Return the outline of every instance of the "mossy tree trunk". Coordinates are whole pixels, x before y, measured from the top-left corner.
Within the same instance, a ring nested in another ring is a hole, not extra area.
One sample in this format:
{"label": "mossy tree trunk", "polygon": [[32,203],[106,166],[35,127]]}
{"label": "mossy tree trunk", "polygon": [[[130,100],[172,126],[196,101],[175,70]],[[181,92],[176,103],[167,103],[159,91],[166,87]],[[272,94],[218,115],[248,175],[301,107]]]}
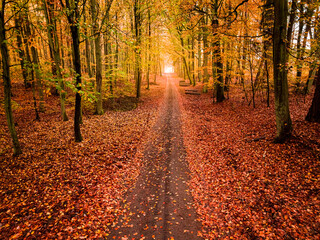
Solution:
{"label": "mossy tree trunk", "polygon": [[276,135],[275,142],[283,142],[291,135],[292,127],[292,123],[289,110],[288,88],[287,71],[287,61],[288,61],[286,41],[287,24],[288,2],[287,0],[274,0],[274,21],[273,44],[273,50],[274,72],[274,80],[275,102],[275,107],[276,121],[277,131]]}
{"label": "mossy tree trunk", "polygon": [[216,67],[216,75],[217,79],[215,83],[216,102],[222,102],[225,98],[224,93],[224,89],[223,68],[223,63],[221,51],[221,45],[219,33],[217,31],[219,24],[218,16],[219,2],[218,0],[212,0],[213,12],[212,20],[211,24],[213,33],[213,55],[214,59],[213,64],[213,71],[214,71]]}
{"label": "mossy tree trunk", "polygon": [[11,87],[10,70],[10,66],[9,53],[7,44],[5,24],[5,1],[3,1],[0,10],[0,38],[2,62],[2,67],[3,72],[2,72],[4,84],[4,105],[6,116],[8,127],[12,138],[14,155],[18,155],[22,153],[22,152],[17,135],[17,133],[15,129],[15,125],[13,117],[12,109],[11,96]]}
{"label": "mossy tree trunk", "polygon": [[101,42],[101,38],[100,27],[98,21],[98,13],[97,8],[98,4],[97,4],[96,0],[92,0],[90,1],[91,7],[91,12],[93,29],[95,46],[96,69],[96,85],[95,83],[96,89],[96,108],[95,113],[98,115],[103,115],[104,111],[103,112],[102,101],[102,59]]}

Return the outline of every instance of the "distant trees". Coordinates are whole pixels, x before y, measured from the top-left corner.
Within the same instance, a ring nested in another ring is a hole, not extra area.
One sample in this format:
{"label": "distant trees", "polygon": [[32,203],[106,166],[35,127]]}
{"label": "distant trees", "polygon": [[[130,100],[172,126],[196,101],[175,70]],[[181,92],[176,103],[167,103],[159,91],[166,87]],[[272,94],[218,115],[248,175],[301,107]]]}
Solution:
{"label": "distant trees", "polygon": [[[307,93],[311,87],[315,74],[315,69],[319,50],[316,39],[319,20],[320,3],[314,0],[302,1],[296,0],[290,1],[262,0],[257,4],[247,0],[227,1],[204,0],[200,1],[179,1],[175,3],[180,12],[173,8],[172,12],[176,17],[171,16],[172,20],[182,16],[192,16],[181,21],[175,21],[180,30],[177,35],[190,40],[194,33],[198,33],[198,49],[186,48],[181,40],[181,48],[180,52],[175,51],[178,60],[174,61],[176,68],[181,77],[190,78],[180,69],[184,64],[183,56],[194,56],[187,59],[187,64],[191,66],[193,61],[198,61],[197,68],[191,70],[190,75],[199,72],[203,79],[203,91],[206,92],[208,88],[212,90],[217,103],[225,99],[224,91],[228,91],[237,85],[243,90],[245,101],[254,106],[257,99],[261,99],[270,105],[270,94],[272,87],[274,90],[276,113],[277,132],[275,142],[282,142],[290,135],[292,127],[289,108],[289,90],[292,89],[296,93],[302,92]],[[274,84],[269,82],[273,76]]]}
{"label": "distant trees", "polygon": [[61,58],[60,53],[60,43],[58,38],[57,25],[57,17],[55,13],[56,4],[50,1],[42,0],[45,18],[46,19],[48,38],[49,46],[51,54],[53,61],[53,71],[54,77],[56,77],[59,85],[58,86],[60,96],[61,116],[63,121],[68,121],[68,117],[66,112],[65,101],[66,96],[65,85],[62,74]]}
{"label": "distant trees", "polygon": [[[283,141],[290,135],[291,127],[288,99],[290,90],[296,94],[306,94],[311,91],[319,64],[319,25],[320,2],[313,0],[294,0],[290,1],[264,0],[255,1],[241,0],[203,0],[199,1],[187,0],[164,1],[128,0],[115,1],[111,0],[31,0],[1,1],[2,17],[1,51],[5,96],[5,106],[9,127],[17,153],[21,152],[15,130],[11,105],[11,91],[10,66],[14,66],[17,73],[25,87],[32,92],[34,112],[37,120],[46,109],[45,100],[48,94],[60,94],[61,120],[68,121],[67,110],[72,105],[75,109],[74,124],[75,140],[82,141],[81,131],[82,113],[89,109],[99,115],[103,114],[106,100],[129,95],[140,99],[142,86],[150,87],[152,74],[155,83],[158,75],[162,74],[165,61],[173,65],[177,74],[193,85],[201,84],[203,92],[212,91],[214,102],[221,102],[229,97],[235,87],[243,93],[243,101],[254,106],[259,99],[269,106],[273,98],[269,95],[274,90],[277,125],[276,141]],[[274,84],[269,80],[274,78]]]}
{"label": "distant trees", "polygon": [[[78,0],[20,0],[18,1],[1,1],[1,11],[2,26],[1,50],[5,97],[5,107],[7,115],[9,129],[12,136],[15,154],[21,153],[12,113],[10,67],[19,65],[21,69],[21,78],[26,88],[31,88],[33,95],[33,103],[36,119],[40,119],[41,112],[45,111],[45,98],[51,93],[60,95],[61,117],[63,121],[68,121],[67,109],[74,101],[74,132],[76,142],[82,141],[82,137],[80,129],[82,121],[82,109],[94,104],[95,113],[99,115],[104,114],[103,103],[107,98],[113,98],[130,95],[141,97],[141,84],[150,84],[150,75],[154,74],[156,81],[156,75],[161,73],[163,59],[161,51],[162,28],[161,2],[138,0],[121,0],[114,4],[112,0],[92,0],[88,1]],[[10,63],[10,55],[13,56],[13,63]],[[10,39],[6,39],[9,31]]]}

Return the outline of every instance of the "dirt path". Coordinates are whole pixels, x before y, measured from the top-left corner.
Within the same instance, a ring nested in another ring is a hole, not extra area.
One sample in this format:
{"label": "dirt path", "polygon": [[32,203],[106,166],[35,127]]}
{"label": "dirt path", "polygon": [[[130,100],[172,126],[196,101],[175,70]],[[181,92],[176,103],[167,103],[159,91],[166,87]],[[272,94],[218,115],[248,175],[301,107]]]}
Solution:
{"label": "dirt path", "polygon": [[172,79],[168,74],[164,104],[162,108],[157,122],[153,128],[153,137],[148,143],[144,155],[144,159],[146,167],[142,171],[137,181],[136,185],[128,194],[125,213],[119,219],[118,223],[113,229],[108,239],[181,239],[185,240],[200,239],[197,234],[200,229],[200,224],[196,220],[196,213],[193,207],[193,201],[187,185],[189,178],[189,171],[185,159],[185,151],[183,145],[180,117],[180,111],[177,97],[178,93]]}

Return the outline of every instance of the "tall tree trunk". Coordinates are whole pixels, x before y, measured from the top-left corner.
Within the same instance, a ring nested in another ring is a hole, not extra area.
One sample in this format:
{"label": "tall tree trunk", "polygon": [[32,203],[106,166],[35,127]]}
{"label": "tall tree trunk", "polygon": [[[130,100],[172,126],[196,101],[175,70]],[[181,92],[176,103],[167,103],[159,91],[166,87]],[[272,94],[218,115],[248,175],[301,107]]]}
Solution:
{"label": "tall tree trunk", "polygon": [[[112,95],[114,94],[113,81],[113,76],[112,78],[113,70],[113,66],[112,51],[112,47],[110,42],[111,36],[111,32],[109,28],[108,28],[105,35],[104,36],[104,46],[105,64],[106,78],[107,80],[110,93]],[[107,13],[107,17],[106,18],[108,22],[109,20],[109,13]],[[129,71],[128,74],[129,76]]]}
{"label": "tall tree trunk", "polygon": [[[287,47],[290,48],[292,40],[292,36],[294,24],[296,16],[297,6],[297,0],[292,0],[291,8],[289,18],[288,28],[287,35]],[[269,7],[270,9],[272,2],[272,0],[267,0],[267,4]]]}
{"label": "tall tree trunk", "polygon": [[136,40],[135,57],[135,72],[134,74],[136,86],[136,98],[140,98],[141,94],[141,82],[142,78],[141,59],[141,26],[142,22],[141,15],[141,5],[140,0],[135,0],[134,5],[134,20],[135,36]]}
{"label": "tall tree trunk", "polygon": [[80,46],[79,20],[80,16],[79,15],[79,9],[78,2],[74,2],[71,0],[66,0],[66,6],[68,11],[68,15],[67,15],[71,33],[72,39],[72,55],[74,70],[76,74],[76,90],[77,88],[75,103],[74,129],[75,137],[75,142],[80,142],[83,140],[80,127],[81,121],[81,97],[80,93],[82,80],[81,79],[81,66],[80,49],[79,44]]}
{"label": "tall tree trunk", "polygon": [[5,20],[4,15],[5,11],[5,7],[6,6],[2,5],[0,11],[0,38],[2,62],[2,68],[3,72],[2,72],[4,84],[4,105],[6,116],[8,126],[11,136],[13,144],[13,151],[14,155],[18,155],[22,153],[22,152],[17,135],[15,128],[15,124],[14,122],[12,110],[11,95],[12,94],[11,89],[10,68],[9,51],[8,51],[6,34],[5,25]]}
{"label": "tall tree trunk", "polygon": [[301,51],[302,51],[301,47],[302,43],[301,42],[302,38],[303,30],[305,24],[304,15],[303,10],[304,12],[304,4],[300,4],[300,14],[299,25],[297,41],[297,58],[296,62],[297,68],[297,72],[295,86],[296,84],[296,89],[297,91],[300,87],[301,83],[301,71],[298,69],[301,69],[300,61],[301,55]]}
{"label": "tall tree trunk", "polygon": [[[269,73],[268,62],[271,57],[268,55],[268,51],[272,43],[271,44],[270,36],[272,36],[273,28],[270,24],[273,20],[274,15],[272,6],[273,0],[266,0],[266,3],[263,9],[263,18],[261,22],[261,26],[263,34],[264,34],[263,41],[263,51],[262,56],[263,54],[264,68],[264,73],[266,74],[267,92],[267,107],[271,106],[270,105],[270,84]],[[288,34],[287,37],[287,43],[288,45],[291,40],[288,38]],[[288,33],[289,35],[290,28],[289,26]],[[293,4],[295,4],[295,0],[293,0]],[[290,17],[291,20],[292,15],[292,11]],[[293,22],[289,23],[293,26]],[[292,6],[293,10],[294,6]]]}
{"label": "tall tree trunk", "polygon": [[149,91],[150,87],[150,72],[151,56],[151,18],[150,9],[148,9],[148,39],[147,44],[148,46],[147,57],[148,55],[147,60],[147,77],[146,75],[147,81],[147,88]]}
{"label": "tall tree trunk", "polygon": [[23,38],[22,33],[22,29],[21,22],[23,21],[20,14],[15,19],[15,24],[17,40],[17,44],[19,52],[20,63],[22,74],[24,81],[24,85],[26,89],[31,87],[31,85],[29,81],[28,80],[28,73],[26,63],[25,52],[23,48],[23,44],[22,40]]}
{"label": "tall tree trunk", "polygon": [[[216,92],[216,100],[217,102],[221,102],[225,99],[224,92],[223,70],[223,63],[221,53],[221,47],[220,38],[217,33],[213,30],[215,32],[213,33],[215,40],[214,38],[213,49],[214,47],[213,53],[214,59],[213,63],[215,63],[216,70],[217,76],[217,80],[215,84]],[[214,19],[212,25],[213,25],[213,29],[215,29],[218,27],[218,19]]]}
{"label": "tall tree trunk", "polygon": [[65,54],[64,49],[63,45],[64,47],[63,36],[63,29],[62,31],[63,27],[61,20],[60,23],[60,42],[62,47],[61,48],[61,61],[62,69],[66,68],[65,67]]}
{"label": "tall tree trunk", "polygon": [[31,49],[31,51],[33,62],[34,71],[38,89],[40,101],[39,102],[39,110],[40,112],[44,112],[45,111],[44,102],[44,96],[42,84],[42,79],[40,70],[40,66],[38,52],[34,46],[32,44]]}
{"label": "tall tree trunk", "polygon": [[287,23],[288,1],[286,0],[275,0],[274,3],[275,10],[274,17],[273,51],[274,69],[274,80],[275,102],[276,123],[277,127],[277,132],[275,142],[283,142],[291,135],[292,127],[292,123],[289,110],[288,89],[287,70],[286,68],[288,59],[287,55],[286,40]]}
{"label": "tall tree trunk", "polygon": [[60,105],[61,112],[61,116],[63,121],[68,121],[68,117],[66,112],[65,103],[66,94],[65,89],[65,85],[62,77],[61,68],[60,47],[60,45],[58,37],[55,17],[53,14],[54,9],[54,5],[51,3],[44,0],[43,1],[44,9],[47,26],[49,45],[53,55],[54,64],[52,64],[56,67],[54,67],[59,85]]}
{"label": "tall tree trunk", "polygon": [[103,115],[104,111],[103,112],[102,99],[102,62],[101,41],[101,34],[99,30],[98,16],[96,6],[97,8],[97,2],[94,0],[90,0],[91,6],[91,12],[93,28],[95,47],[96,68],[96,92],[97,94],[96,99],[97,97],[96,104],[96,108],[95,113],[98,115]]}
{"label": "tall tree trunk", "polygon": [[[116,88],[118,78],[119,58],[119,39],[118,32],[119,31],[115,30],[115,38],[116,44],[114,58],[114,81],[113,81]],[[117,26],[118,26],[118,15],[119,14],[115,13],[115,17]]]}
{"label": "tall tree trunk", "polygon": [[[85,38],[85,54],[86,58],[87,72],[89,76],[90,80],[94,77],[93,76],[91,66],[91,59],[90,48],[90,44],[89,40],[88,31],[87,27],[84,27],[84,33],[86,37]],[[86,22],[86,12],[83,13],[84,17],[84,22]],[[93,87],[94,85],[94,81],[90,81],[92,82]]]}
{"label": "tall tree trunk", "polygon": [[202,78],[201,66],[202,62],[202,56],[201,41],[201,35],[199,32],[197,41],[198,45],[198,70],[197,68],[198,74],[198,82],[201,82]]}
{"label": "tall tree trunk", "polygon": [[[190,83],[190,84],[192,83],[192,79],[191,78],[189,69],[186,57],[185,56],[184,40],[181,35],[180,33],[180,39],[182,50],[182,59],[184,67],[184,74],[187,76]],[[161,71],[161,65],[159,61],[160,73]],[[185,80],[185,75],[184,78]]]}
{"label": "tall tree trunk", "polygon": [[190,69],[191,69],[190,71],[192,75],[192,85],[194,86],[196,85],[195,72],[195,40],[194,36],[192,36],[191,41],[191,54]]}
{"label": "tall tree trunk", "polygon": [[81,142],[82,138],[80,129],[81,117],[81,97],[80,93],[81,89],[81,65],[80,54],[79,41],[80,37],[78,25],[71,23],[69,24],[73,24],[70,26],[72,35],[73,48],[73,63],[76,74],[76,86],[77,90],[76,94],[75,111],[74,123],[75,141],[77,142]]}
{"label": "tall tree trunk", "polygon": [[297,59],[297,67],[296,82],[300,84],[298,85],[301,85],[302,70],[304,62],[303,59],[306,49],[308,37],[308,33],[309,34],[311,29],[311,25],[312,17],[314,13],[314,9],[312,5],[311,7],[310,1],[307,1],[308,5],[305,15],[306,21],[305,19],[306,25],[305,23],[306,26],[304,30],[303,36],[302,47],[299,49]]}
{"label": "tall tree trunk", "polygon": [[[35,74],[34,74],[36,79],[39,97],[39,109],[40,113],[45,111],[44,102],[44,96],[42,84],[42,80],[40,70],[40,65],[39,61],[38,52],[36,48],[35,47],[35,42],[34,35],[31,29],[32,24],[31,26],[29,19],[29,17],[26,12],[24,20],[25,20],[25,26],[24,24],[25,30],[25,34],[27,38],[31,41],[30,48],[31,48],[32,62],[32,68]],[[34,81],[33,77],[32,80]],[[28,47],[28,45],[25,46]]]}
{"label": "tall tree trunk", "polygon": [[206,25],[207,25],[207,17],[206,15],[203,19],[203,23],[202,24],[204,25],[202,29],[203,33],[202,35],[203,41],[203,51],[204,49],[203,58],[203,66],[202,64],[203,72],[203,81],[204,85],[203,90],[204,93],[207,93],[208,89],[209,76],[208,67],[208,59],[210,52],[208,48],[209,47],[208,42],[208,29]]}

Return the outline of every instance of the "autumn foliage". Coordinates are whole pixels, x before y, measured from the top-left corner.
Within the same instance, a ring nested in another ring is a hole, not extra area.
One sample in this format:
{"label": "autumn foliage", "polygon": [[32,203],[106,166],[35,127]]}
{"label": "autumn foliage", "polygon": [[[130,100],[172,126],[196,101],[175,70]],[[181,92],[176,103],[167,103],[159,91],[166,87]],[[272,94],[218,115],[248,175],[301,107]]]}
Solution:
{"label": "autumn foliage", "polygon": [[[134,184],[146,175],[141,174],[146,168],[146,145],[160,153],[148,156],[148,163],[156,159],[158,166],[152,168],[152,180],[157,179],[157,174],[166,174],[168,161],[161,154],[168,154],[171,162],[175,156],[190,168],[183,173],[185,178],[191,177],[187,187],[183,185],[179,190],[193,194],[186,204],[174,202],[174,206],[186,207],[198,222],[193,227],[200,230],[187,233],[205,239],[320,239],[319,169],[320,145],[319,139],[320,99],[320,2],[316,0],[169,0],[89,0],[2,0],[0,4],[0,50],[1,54],[0,111],[0,239],[108,239],[110,232],[117,230],[120,217],[132,214],[124,205],[129,189],[140,188]],[[172,130],[179,138],[179,148],[172,154],[173,145],[178,138],[169,135]],[[172,192],[163,190],[164,203],[166,207]],[[156,235],[145,236],[136,230],[136,235],[143,239],[154,239]],[[162,132],[159,136],[154,129],[160,121]],[[128,239],[116,232],[118,238]],[[175,221],[176,226],[183,222]]]}

